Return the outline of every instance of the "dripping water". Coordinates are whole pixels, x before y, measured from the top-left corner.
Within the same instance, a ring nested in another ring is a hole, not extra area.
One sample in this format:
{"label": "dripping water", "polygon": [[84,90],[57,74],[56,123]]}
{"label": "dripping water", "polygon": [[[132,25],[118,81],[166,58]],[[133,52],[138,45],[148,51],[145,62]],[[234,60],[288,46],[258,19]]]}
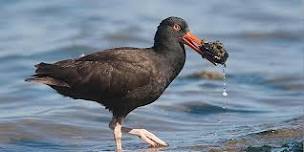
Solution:
{"label": "dripping water", "polygon": [[226,70],[226,64],[224,64],[222,68],[223,78],[223,90],[222,94],[224,97],[228,96],[228,94],[226,90],[226,73],[225,68]]}
{"label": "dripping water", "polygon": [[[223,90],[222,95],[225,97],[229,96],[228,95],[227,91],[226,90],[226,64],[223,64],[222,66],[223,80]],[[226,99],[223,107],[222,107],[225,111],[227,107],[227,99]],[[222,123],[222,119],[220,119],[216,121],[218,122],[216,123],[219,123],[220,126]],[[216,135],[216,133],[213,134]]]}
{"label": "dripping water", "polygon": [[[226,88],[226,65],[225,63],[222,67],[223,79],[223,89],[222,96],[227,97],[228,95]],[[226,98],[223,108],[226,109],[227,105],[227,98]]]}

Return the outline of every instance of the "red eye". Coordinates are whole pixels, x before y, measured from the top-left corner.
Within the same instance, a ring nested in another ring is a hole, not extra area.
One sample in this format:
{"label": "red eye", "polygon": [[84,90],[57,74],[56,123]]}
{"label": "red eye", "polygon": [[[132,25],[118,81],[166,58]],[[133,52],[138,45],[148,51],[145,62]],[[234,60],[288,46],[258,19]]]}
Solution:
{"label": "red eye", "polygon": [[174,30],[176,31],[180,31],[181,29],[181,28],[178,24],[174,24],[173,27]]}

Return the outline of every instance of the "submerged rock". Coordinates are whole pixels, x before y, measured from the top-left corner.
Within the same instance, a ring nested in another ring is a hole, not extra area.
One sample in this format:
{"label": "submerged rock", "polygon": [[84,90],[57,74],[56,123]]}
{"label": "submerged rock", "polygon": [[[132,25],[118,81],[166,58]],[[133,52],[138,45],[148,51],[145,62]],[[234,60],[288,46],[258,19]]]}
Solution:
{"label": "submerged rock", "polygon": [[303,152],[303,141],[301,142],[293,142],[286,144],[283,145],[279,147],[273,147],[268,145],[264,145],[259,147],[254,147],[250,146],[244,150],[247,152],[273,152],[271,151],[280,152]]}
{"label": "submerged rock", "polygon": [[222,147],[218,148],[212,148],[208,151],[212,152],[216,151],[239,152],[303,152],[304,132],[304,116],[303,116],[296,119],[283,123],[281,127],[279,126],[275,126],[275,129],[269,129],[267,130],[249,134],[248,135],[239,137],[235,139],[231,139],[224,142]]}
{"label": "submerged rock", "polygon": [[186,77],[188,78],[201,79],[216,80],[222,80],[224,79],[224,75],[221,73],[214,71],[200,71],[202,72],[197,72],[192,74]]}
{"label": "submerged rock", "polygon": [[245,151],[248,152],[271,152],[271,146],[267,145],[263,145],[265,146],[257,147],[253,147],[249,146]]}

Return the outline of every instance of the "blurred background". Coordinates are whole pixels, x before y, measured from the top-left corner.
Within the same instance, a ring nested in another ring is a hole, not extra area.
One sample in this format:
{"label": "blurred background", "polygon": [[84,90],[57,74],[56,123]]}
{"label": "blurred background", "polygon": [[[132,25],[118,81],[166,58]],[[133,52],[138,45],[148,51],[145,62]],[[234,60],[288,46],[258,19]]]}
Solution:
{"label": "blurred background", "polygon": [[[127,126],[151,130],[171,146],[159,150],[164,151],[207,151],[213,148],[245,148],[249,145],[274,144],[280,145],[287,142],[304,141],[300,130],[296,130],[295,135],[290,137],[270,138],[264,141],[252,135],[269,130],[277,131],[303,128],[304,109],[304,3],[300,0],[267,0],[263,1],[243,0],[221,0],[205,1],[183,0],[178,1],[170,0],[139,1],[135,0],[124,1],[120,0],[107,1],[91,0],[82,1],[70,0],[58,0],[46,1],[30,0],[24,1],[18,0],[0,1],[0,151],[110,151],[114,149],[114,142],[108,124],[111,118],[111,114],[101,106],[96,103],[62,97],[46,86],[27,83],[23,80],[34,72],[34,65],[40,62],[52,62],[68,58],[77,58],[82,54],[86,54],[114,47],[128,46],[139,47],[151,47],[156,29],[161,20],[170,16],[176,16],[184,18],[188,23],[192,32],[207,41],[221,40],[230,55],[227,62],[226,77],[228,97],[222,97],[223,80],[211,80],[204,76],[196,76],[200,73],[222,74],[222,67],[215,67],[188,48],[186,64],[181,74],[170,86],[159,100],[150,105],[139,108],[130,114],[125,122]],[[147,146],[137,138],[126,135],[123,139],[124,148],[129,151],[146,150]],[[238,143],[238,139],[245,137],[248,143]],[[232,140],[238,144],[224,144]]]}

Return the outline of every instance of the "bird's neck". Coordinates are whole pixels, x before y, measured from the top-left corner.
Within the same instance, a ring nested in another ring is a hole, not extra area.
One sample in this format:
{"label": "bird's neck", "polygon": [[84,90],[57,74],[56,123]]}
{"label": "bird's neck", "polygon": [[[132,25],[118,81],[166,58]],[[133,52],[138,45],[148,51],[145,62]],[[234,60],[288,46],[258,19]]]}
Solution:
{"label": "bird's neck", "polygon": [[169,83],[179,74],[183,67],[185,63],[185,56],[186,58],[184,45],[180,43],[177,39],[169,35],[168,34],[167,36],[165,32],[161,32],[157,31],[155,36],[153,49],[162,59],[164,61],[162,67],[164,72],[165,71],[166,71],[168,83]]}
{"label": "bird's neck", "polygon": [[182,68],[185,62],[185,57],[186,57],[185,53],[185,49],[183,44],[181,44],[177,41],[161,41],[159,42],[154,44],[153,48],[155,52],[165,60],[167,61],[165,62],[171,66],[169,67],[176,68]]}

